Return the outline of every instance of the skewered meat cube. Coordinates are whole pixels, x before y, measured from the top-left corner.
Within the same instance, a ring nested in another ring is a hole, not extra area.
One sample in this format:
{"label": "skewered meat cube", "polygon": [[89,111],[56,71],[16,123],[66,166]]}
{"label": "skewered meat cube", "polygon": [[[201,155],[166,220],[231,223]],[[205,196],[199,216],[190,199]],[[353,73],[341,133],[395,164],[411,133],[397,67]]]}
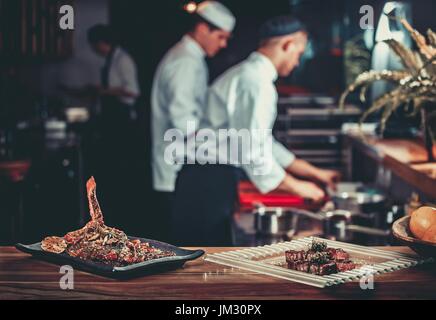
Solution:
{"label": "skewered meat cube", "polygon": [[348,271],[356,268],[356,264],[349,260],[349,254],[342,249],[328,248],[326,244],[322,242],[316,241],[310,246],[308,250],[289,250],[285,252],[285,258],[289,269],[301,271],[323,276],[339,272]]}
{"label": "skewered meat cube", "polygon": [[331,248],[327,248],[327,250],[326,250],[330,256],[331,259],[337,261],[344,261],[349,260],[349,254],[345,251],[344,250],[339,248],[337,249]]}
{"label": "skewered meat cube", "polygon": [[305,259],[310,261],[315,258],[318,257],[321,252],[314,251],[312,250],[308,250],[306,253],[306,257]]}
{"label": "skewered meat cube", "polygon": [[332,274],[337,272],[337,268],[336,263],[332,262],[327,262],[329,263],[319,264],[311,264],[310,269],[309,268],[310,273],[318,275],[327,275]]}
{"label": "skewered meat cube", "polygon": [[336,263],[332,262],[328,263],[327,263],[320,266],[319,273],[321,275],[326,275],[333,274],[337,272],[338,272],[337,265]]}
{"label": "skewered meat cube", "polygon": [[338,271],[339,272],[343,272],[355,269],[356,268],[356,264],[351,261],[346,261],[342,262],[338,262],[336,263]]}
{"label": "skewered meat cube", "polygon": [[336,249],[336,253],[334,259],[337,261],[344,261],[349,260],[349,254],[342,249]]}
{"label": "skewered meat cube", "polygon": [[305,261],[296,261],[294,262],[289,262],[288,264],[288,268],[291,269],[304,272],[309,272],[309,268],[310,266],[309,262]]}
{"label": "skewered meat cube", "polygon": [[285,252],[286,261],[291,262],[303,260],[305,260],[306,256],[306,252],[303,250],[299,251],[293,250],[289,250]]}

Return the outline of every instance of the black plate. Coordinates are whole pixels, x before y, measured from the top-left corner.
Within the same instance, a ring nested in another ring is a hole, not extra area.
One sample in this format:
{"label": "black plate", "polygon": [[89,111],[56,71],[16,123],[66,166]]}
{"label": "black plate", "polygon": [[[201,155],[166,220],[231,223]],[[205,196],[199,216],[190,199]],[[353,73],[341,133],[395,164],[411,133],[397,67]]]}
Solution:
{"label": "black plate", "polygon": [[122,267],[115,267],[102,263],[84,260],[70,256],[66,253],[58,254],[43,251],[41,247],[41,242],[28,245],[20,244],[16,244],[16,248],[21,251],[30,254],[36,258],[41,259],[61,265],[69,265],[74,268],[91,273],[115,279],[125,279],[164,272],[176,269],[182,267],[185,262],[199,258],[205,253],[203,250],[187,250],[162,242],[154,240],[135,237],[129,237],[129,239],[138,239],[142,242],[147,242],[152,246],[158,249],[174,252],[176,255],[146,261]]}

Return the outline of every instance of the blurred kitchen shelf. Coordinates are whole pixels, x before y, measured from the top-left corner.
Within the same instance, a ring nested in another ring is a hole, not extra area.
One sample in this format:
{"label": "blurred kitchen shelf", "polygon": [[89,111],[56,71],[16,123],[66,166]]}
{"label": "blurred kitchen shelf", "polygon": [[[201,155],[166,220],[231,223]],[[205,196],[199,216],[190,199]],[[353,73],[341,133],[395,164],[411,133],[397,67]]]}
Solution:
{"label": "blurred kitchen shelf", "polygon": [[21,62],[31,60],[58,60],[71,56],[73,49],[73,31],[69,30],[62,30],[59,26],[59,8],[64,5],[74,5],[74,0],[43,0],[39,1],[31,0],[16,0],[12,1],[4,0],[0,0],[0,57],[4,60],[8,61]]}
{"label": "blurred kitchen shelf", "polygon": [[329,107],[320,109],[318,108],[314,109],[300,108],[294,108],[288,109],[286,114],[282,116],[286,116],[293,117],[318,116],[327,117],[334,116],[338,117],[339,116],[346,116],[361,115],[361,110],[354,106],[346,106],[343,110],[336,107]]}
{"label": "blurred kitchen shelf", "polygon": [[279,113],[277,119],[274,129],[274,134],[276,138],[296,154],[298,157],[308,161],[313,164],[321,167],[335,169],[341,169],[343,161],[341,128],[344,123],[353,122],[357,122],[362,112],[359,108],[353,105],[348,105],[343,109],[339,109],[335,103],[335,99],[331,97],[321,96],[307,96],[285,97],[279,99],[278,106]]}

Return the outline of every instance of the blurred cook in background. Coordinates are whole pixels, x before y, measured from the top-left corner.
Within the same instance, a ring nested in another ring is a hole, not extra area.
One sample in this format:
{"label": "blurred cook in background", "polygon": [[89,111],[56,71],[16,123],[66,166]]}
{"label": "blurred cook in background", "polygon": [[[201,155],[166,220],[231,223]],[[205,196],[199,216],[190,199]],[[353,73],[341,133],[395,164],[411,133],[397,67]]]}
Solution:
{"label": "blurred cook in background", "polygon": [[105,59],[105,63],[101,70],[101,85],[95,89],[101,98],[102,115],[109,120],[117,122],[124,120],[134,120],[136,116],[135,107],[135,103],[140,94],[136,64],[130,55],[122,48],[115,44],[114,37],[109,26],[99,24],[94,26],[88,30],[88,40],[94,52]]}
{"label": "blurred cook in background", "polygon": [[95,53],[104,58],[104,64],[101,70],[101,84],[95,87],[90,86],[90,90],[99,98],[101,113],[97,119],[98,131],[101,137],[93,148],[95,163],[91,164],[92,171],[96,178],[101,183],[102,193],[106,195],[104,200],[107,204],[105,213],[111,223],[123,226],[127,217],[118,213],[128,211],[131,195],[125,186],[131,184],[135,175],[134,168],[135,154],[134,149],[138,146],[139,142],[136,123],[136,104],[140,96],[137,67],[132,57],[121,47],[116,43],[114,35],[109,26],[98,24],[88,29],[88,42]]}
{"label": "blurred cook in background", "polygon": [[87,35],[89,45],[96,54],[104,59],[104,64],[100,72],[100,85],[87,84],[79,88],[73,88],[62,85],[59,87],[69,94],[82,98],[91,99],[99,98],[100,102],[101,116],[107,121],[109,126],[114,121],[118,122],[123,121],[134,120],[136,116],[135,104],[140,96],[140,91],[137,68],[135,63],[131,56],[123,48],[116,44],[114,34],[109,26],[101,24],[97,24],[89,29]]}
{"label": "blurred cook in background", "polygon": [[[258,143],[257,147],[245,149],[239,164],[250,179],[263,194],[275,190],[280,190],[316,201],[321,201],[325,195],[323,190],[314,182],[333,187],[339,176],[338,172],[316,168],[307,162],[299,159],[271,136],[271,130],[276,119],[278,95],[274,83],[278,76],[288,76],[298,64],[307,42],[307,34],[302,24],[293,17],[283,16],[269,20],[260,29],[260,44],[257,51],[253,53],[243,62],[227,71],[214,82],[209,91],[207,107],[204,114],[204,127],[216,129],[247,129],[253,132],[266,129],[270,136],[272,143],[270,155],[266,155],[266,161],[258,162],[259,155],[256,151],[265,150],[267,139],[252,139],[251,143]],[[238,182],[235,165],[216,164],[217,156],[229,150],[212,150],[214,146],[210,145],[209,151],[195,154],[196,161],[209,164],[185,164],[178,175],[175,194],[173,231],[179,245],[195,245],[228,246],[232,245],[231,228],[231,219],[237,199],[237,186]],[[202,154],[205,159],[198,159]]]}
{"label": "blurred cook in background", "polygon": [[154,77],[151,99],[152,111],[151,121],[152,131],[152,155],[153,187],[156,192],[155,197],[159,215],[159,220],[157,224],[161,230],[154,230],[161,239],[167,239],[168,230],[168,224],[171,212],[176,178],[180,165],[165,162],[164,155],[165,149],[169,143],[164,141],[165,132],[170,129],[180,129],[187,138],[196,133],[188,131],[187,124],[190,120],[197,128],[201,118],[206,100],[208,85],[208,69],[205,58],[214,56],[222,49],[226,47],[235,23],[235,19],[231,12],[221,3],[214,1],[203,1],[192,16],[193,21],[191,29],[179,42],[168,51],[159,64]]}

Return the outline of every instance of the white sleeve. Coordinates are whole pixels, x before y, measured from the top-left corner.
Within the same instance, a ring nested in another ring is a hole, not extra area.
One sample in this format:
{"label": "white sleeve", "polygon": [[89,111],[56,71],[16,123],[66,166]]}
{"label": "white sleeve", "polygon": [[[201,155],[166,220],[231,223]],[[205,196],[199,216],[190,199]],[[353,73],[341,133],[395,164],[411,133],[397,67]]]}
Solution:
{"label": "white sleeve", "polygon": [[[199,63],[191,59],[182,59],[170,67],[165,78],[167,82],[166,93],[169,101],[168,106],[169,117],[172,127],[181,130],[187,137],[194,133],[189,130],[194,128],[198,129],[207,95],[207,76]],[[189,120],[192,125],[189,129],[187,126]]]}
{"label": "white sleeve", "polygon": [[286,176],[286,172],[274,156],[274,139],[272,135],[271,124],[271,117],[269,107],[271,103],[267,92],[263,91],[261,86],[255,86],[245,90],[239,91],[237,101],[235,108],[236,129],[249,129],[251,133],[251,147],[249,152],[241,152],[242,167],[246,172],[250,179],[262,193],[266,193],[276,189]]}
{"label": "white sleeve", "polygon": [[283,168],[288,168],[296,158],[294,154],[290,151],[281,143],[274,138],[273,139],[272,151],[274,156],[274,157],[281,166]]}
{"label": "white sleeve", "polygon": [[[122,88],[128,92],[131,93],[137,97],[140,95],[140,91],[137,76],[137,71],[136,66],[134,62],[130,56],[125,53],[120,59],[119,65],[120,71],[120,75],[122,84]],[[127,97],[123,97],[122,100],[128,104],[132,104],[135,102],[136,98]]]}

